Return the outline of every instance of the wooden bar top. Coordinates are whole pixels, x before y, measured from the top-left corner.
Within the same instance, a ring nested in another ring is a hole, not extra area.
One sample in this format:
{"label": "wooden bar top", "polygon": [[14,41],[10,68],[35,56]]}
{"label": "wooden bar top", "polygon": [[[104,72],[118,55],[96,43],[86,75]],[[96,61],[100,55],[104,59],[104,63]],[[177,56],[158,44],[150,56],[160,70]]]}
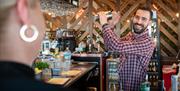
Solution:
{"label": "wooden bar top", "polygon": [[83,76],[89,72],[94,68],[96,67],[96,64],[95,63],[87,62],[73,62],[70,70],[65,72],[61,72],[60,76],[52,76],[52,78],[48,81],[47,82],[51,84],[57,84],[65,86],[63,87],[68,87],[79,79]]}

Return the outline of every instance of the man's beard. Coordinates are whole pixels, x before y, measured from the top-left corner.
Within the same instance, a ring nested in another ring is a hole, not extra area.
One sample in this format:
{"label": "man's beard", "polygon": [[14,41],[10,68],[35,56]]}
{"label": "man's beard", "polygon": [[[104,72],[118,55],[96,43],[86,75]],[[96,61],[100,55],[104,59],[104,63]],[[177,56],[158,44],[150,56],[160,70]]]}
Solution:
{"label": "man's beard", "polygon": [[[132,25],[134,31],[136,34],[140,34],[145,31],[145,29],[149,26],[145,26],[144,28],[144,25],[136,23],[133,23],[133,27]],[[142,27],[142,29],[136,29],[138,28],[134,27],[138,25]]]}

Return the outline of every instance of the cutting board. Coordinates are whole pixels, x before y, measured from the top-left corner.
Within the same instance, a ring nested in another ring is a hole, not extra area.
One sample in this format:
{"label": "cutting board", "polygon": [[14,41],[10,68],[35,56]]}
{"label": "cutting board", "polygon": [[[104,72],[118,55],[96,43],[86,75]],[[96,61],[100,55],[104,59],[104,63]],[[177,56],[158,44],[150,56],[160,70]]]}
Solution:
{"label": "cutting board", "polygon": [[56,84],[59,85],[57,84],[61,85],[65,84],[70,78],[54,78],[50,79],[47,83],[54,84]]}
{"label": "cutting board", "polygon": [[68,71],[64,71],[60,74],[63,76],[75,76],[79,74],[80,72],[81,74],[81,70],[70,70]]}

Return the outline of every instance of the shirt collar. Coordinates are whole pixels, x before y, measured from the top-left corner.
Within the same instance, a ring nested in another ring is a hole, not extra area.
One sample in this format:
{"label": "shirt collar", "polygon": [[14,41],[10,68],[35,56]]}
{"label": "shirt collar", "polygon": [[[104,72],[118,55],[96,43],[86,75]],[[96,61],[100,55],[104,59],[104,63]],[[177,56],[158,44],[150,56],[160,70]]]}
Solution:
{"label": "shirt collar", "polygon": [[135,39],[143,38],[149,36],[148,33],[148,29],[143,32],[139,34],[133,33],[135,32],[132,33]]}

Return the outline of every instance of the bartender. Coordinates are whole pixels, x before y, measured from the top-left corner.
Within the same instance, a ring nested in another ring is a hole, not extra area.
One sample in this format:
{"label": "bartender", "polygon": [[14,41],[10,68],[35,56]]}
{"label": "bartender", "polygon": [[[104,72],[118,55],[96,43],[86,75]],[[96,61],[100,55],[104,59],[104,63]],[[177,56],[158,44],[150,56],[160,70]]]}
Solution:
{"label": "bartender", "polygon": [[113,30],[112,24],[116,24],[120,18],[117,13],[113,13],[112,21],[110,25],[107,21],[106,13],[102,12],[99,13],[100,23],[102,26],[102,28],[103,36],[106,48],[110,51],[119,51],[120,55],[120,63],[118,69],[119,77],[119,81],[121,85],[122,83],[122,87],[124,91],[139,91],[140,89],[140,84],[145,81],[145,77],[147,73],[147,69],[149,62],[151,59],[155,45],[153,41],[148,34],[148,30],[147,28],[151,21],[152,13],[151,9],[146,7],[139,7],[132,18],[131,22],[132,26],[132,31],[126,36],[121,38],[117,37]]}

